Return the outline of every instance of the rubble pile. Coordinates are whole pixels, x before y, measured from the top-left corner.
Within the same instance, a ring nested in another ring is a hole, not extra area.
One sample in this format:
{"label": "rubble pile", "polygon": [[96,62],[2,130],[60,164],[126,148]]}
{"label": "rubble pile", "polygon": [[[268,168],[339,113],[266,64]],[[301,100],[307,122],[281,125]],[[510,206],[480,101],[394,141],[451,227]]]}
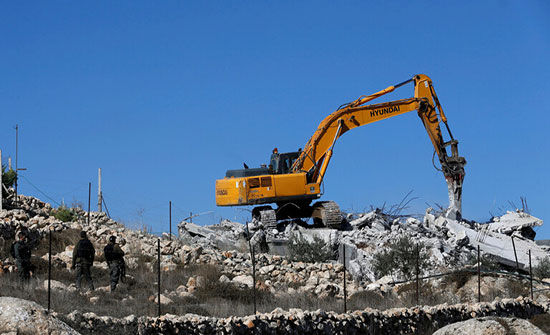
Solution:
{"label": "rubble pile", "polygon": [[521,268],[528,268],[528,249],[533,253],[533,267],[543,258],[548,255],[550,249],[539,246],[533,241],[534,235],[533,227],[543,225],[541,220],[521,211],[508,212],[503,216],[494,218],[491,222],[482,224],[468,221],[458,221],[442,216],[436,216],[432,213],[432,209],[428,208],[422,221],[412,217],[405,218],[401,217],[395,218],[389,216],[376,210],[362,215],[358,218],[349,222],[353,229],[348,231],[343,231],[341,235],[341,243],[345,244],[351,250],[350,254],[354,256],[349,262],[348,267],[355,279],[367,282],[376,280],[376,276],[371,267],[373,256],[403,236],[407,236],[415,243],[419,243],[427,247],[429,258],[428,262],[432,265],[431,269],[421,269],[425,273],[435,272],[445,269],[459,268],[463,267],[477,258],[477,245],[483,253],[491,255],[504,264],[516,267],[513,245],[510,238],[515,237],[515,245]]}
{"label": "rubble pile", "polygon": [[351,334],[360,333],[405,334],[422,333],[435,330],[452,323],[487,316],[529,318],[549,311],[549,307],[523,298],[504,300],[487,303],[428,306],[419,306],[412,308],[396,308],[383,311],[367,309],[346,314],[320,311],[303,311],[299,309],[292,309],[288,311],[277,309],[269,313],[264,313],[243,317],[215,318],[189,314],[178,316],[168,314],[158,318],[129,316],[121,319],[106,317],[100,317],[92,313],[81,313],[76,311],[66,316],[65,321],[76,329],[97,333],[103,333],[162,334],[328,334]]}
{"label": "rubble pile", "polygon": [[245,247],[243,238],[245,235],[244,225],[240,223],[228,220],[224,220],[219,223],[206,227],[200,226],[191,222],[182,222],[178,227],[179,237],[190,244],[198,244],[207,247],[222,249],[234,249],[237,247]]}
{"label": "rubble pile", "polygon": [[[343,297],[343,285],[344,269],[343,264],[290,262],[285,258],[277,255],[261,254],[256,257],[256,269],[258,277],[266,279],[261,281],[263,288],[274,294],[301,292],[311,293],[323,298],[330,296]],[[244,286],[252,287],[251,264],[250,254],[233,251],[220,252],[215,250],[199,247],[192,248],[188,246],[183,246],[183,264],[210,264],[220,266],[224,274],[231,278],[235,286]],[[347,285],[348,294],[352,294],[360,289],[356,283],[352,282]]]}

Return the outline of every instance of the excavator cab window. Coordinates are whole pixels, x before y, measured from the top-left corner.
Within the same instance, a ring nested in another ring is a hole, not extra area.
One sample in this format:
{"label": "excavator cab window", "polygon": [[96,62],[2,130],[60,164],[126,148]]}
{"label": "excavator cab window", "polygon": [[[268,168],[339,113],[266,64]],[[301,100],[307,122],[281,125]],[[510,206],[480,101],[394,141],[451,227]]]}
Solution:
{"label": "excavator cab window", "polygon": [[288,152],[290,153],[273,154],[271,155],[270,164],[271,169],[272,167],[273,174],[286,174],[291,172],[291,168],[294,162],[298,157],[300,153],[298,152]]}

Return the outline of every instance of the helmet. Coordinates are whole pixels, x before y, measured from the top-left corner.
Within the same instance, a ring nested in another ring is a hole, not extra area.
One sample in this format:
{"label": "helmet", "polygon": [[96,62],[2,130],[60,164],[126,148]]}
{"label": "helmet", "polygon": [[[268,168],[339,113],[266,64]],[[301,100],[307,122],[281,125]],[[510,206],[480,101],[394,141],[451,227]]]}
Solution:
{"label": "helmet", "polygon": [[109,239],[110,242],[113,243],[116,241],[116,237],[114,236],[110,236]]}
{"label": "helmet", "polygon": [[86,231],[81,231],[80,234],[81,239],[82,238],[86,238],[87,236],[87,235]]}

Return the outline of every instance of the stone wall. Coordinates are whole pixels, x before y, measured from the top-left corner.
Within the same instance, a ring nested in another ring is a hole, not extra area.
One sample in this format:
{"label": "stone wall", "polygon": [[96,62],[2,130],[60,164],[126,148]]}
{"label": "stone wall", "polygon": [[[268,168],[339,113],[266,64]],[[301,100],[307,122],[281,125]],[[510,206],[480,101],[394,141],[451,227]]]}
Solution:
{"label": "stone wall", "polygon": [[270,313],[258,314],[254,316],[222,318],[214,318],[188,314],[183,316],[165,315],[158,318],[130,316],[122,319],[98,316],[92,313],[81,314],[76,311],[64,317],[65,321],[83,334],[99,333],[105,334],[181,334],[347,334],[411,334],[416,332],[423,333],[434,331],[446,325],[474,318],[489,316],[526,318],[550,312],[550,305],[544,305],[521,297],[517,299],[506,299],[489,303],[428,306],[422,306],[405,309],[399,308],[382,311],[369,309],[342,314],[319,311],[310,312],[297,309],[286,311],[277,309]]}

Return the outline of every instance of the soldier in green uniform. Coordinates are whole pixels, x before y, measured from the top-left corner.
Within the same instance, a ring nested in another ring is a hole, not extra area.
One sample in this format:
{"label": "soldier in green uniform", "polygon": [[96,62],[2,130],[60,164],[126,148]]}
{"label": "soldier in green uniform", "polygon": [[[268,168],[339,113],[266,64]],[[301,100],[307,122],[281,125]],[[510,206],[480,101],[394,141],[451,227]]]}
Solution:
{"label": "soldier in green uniform", "polygon": [[73,251],[72,269],[76,269],[76,286],[80,291],[81,285],[82,277],[85,277],[88,283],[90,290],[94,290],[94,287],[91,275],[91,267],[92,267],[95,255],[95,249],[93,245],[89,240],[85,231],[81,231],[80,235],[81,238],[75,247]]}
{"label": "soldier in green uniform", "polygon": [[15,259],[19,278],[21,283],[27,282],[30,278],[30,273],[32,270],[32,265],[30,261],[31,257],[31,249],[27,242],[27,235],[24,231],[18,232],[18,241],[14,243],[13,248],[13,256]]}
{"label": "soldier in green uniform", "polygon": [[116,236],[110,236],[109,243],[105,246],[104,251],[105,258],[108,266],[110,270],[110,282],[111,292],[115,290],[118,283],[119,279],[122,279],[125,271],[124,253],[120,247],[116,242]]}

